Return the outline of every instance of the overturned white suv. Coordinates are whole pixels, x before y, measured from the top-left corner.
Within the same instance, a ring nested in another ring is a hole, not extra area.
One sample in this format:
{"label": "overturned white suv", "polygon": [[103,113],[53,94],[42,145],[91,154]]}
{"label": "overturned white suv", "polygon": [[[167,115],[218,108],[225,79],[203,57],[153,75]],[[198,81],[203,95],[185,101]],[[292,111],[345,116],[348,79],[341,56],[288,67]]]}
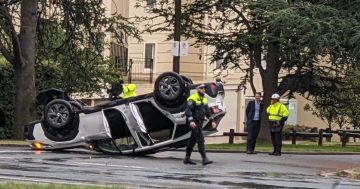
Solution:
{"label": "overturned white suv", "polygon": [[[196,91],[197,84],[193,84],[189,78],[172,72],[167,72],[160,75],[157,79],[154,86],[154,92],[149,94],[141,95],[128,99],[118,99],[105,104],[90,108],[84,109],[77,103],[71,100],[63,91],[54,89],[39,93],[37,99],[45,105],[43,119],[26,125],[24,131],[25,137],[32,149],[57,150],[80,147],[97,150],[105,153],[128,154],[136,154],[141,155],[186,146],[187,139],[190,137],[190,128],[186,125],[185,110],[187,97]],[[225,94],[222,83],[206,83],[206,96],[214,119],[218,126],[220,121],[226,113],[226,107],[224,101]],[[216,131],[208,122],[204,122],[203,128],[205,136]],[[51,95],[54,95],[54,91],[58,92],[56,95],[57,99],[51,99]]]}

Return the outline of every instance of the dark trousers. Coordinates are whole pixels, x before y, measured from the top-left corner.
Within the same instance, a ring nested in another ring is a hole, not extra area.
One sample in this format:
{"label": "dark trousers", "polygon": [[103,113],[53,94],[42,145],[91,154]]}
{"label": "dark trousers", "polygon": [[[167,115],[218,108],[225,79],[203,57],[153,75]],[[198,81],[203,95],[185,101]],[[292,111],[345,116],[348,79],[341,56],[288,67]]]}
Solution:
{"label": "dark trousers", "polygon": [[248,122],[247,129],[247,151],[254,151],[256,143],[257,138],[260,130],[260,122],[258,119],[257,121],[253,120],[253,121]]}
{"label": "dark trousers", "polygon": [[206,157],[205,151],[205,147],[204,142],[205,144],[204,136],[202,130],[203,129],[199,127],[203,124],[200,124],[196,123],[197,125],[197,127],[193,129],[192,129],[190,138],[188,141],[188,142],[186,150],[186,157],[190,157],[193,150],[194,145],[197,143],[198,145],[198,149],[203,159],[204,158]]}
{"label": "dark trousers", "polygon": [[282,133],[283,125],[277,126],[275,127],[273,126],[275,123],[270,122],[270,131],[272,143],[274,148],[273,152],[281,154],[282,142]]}

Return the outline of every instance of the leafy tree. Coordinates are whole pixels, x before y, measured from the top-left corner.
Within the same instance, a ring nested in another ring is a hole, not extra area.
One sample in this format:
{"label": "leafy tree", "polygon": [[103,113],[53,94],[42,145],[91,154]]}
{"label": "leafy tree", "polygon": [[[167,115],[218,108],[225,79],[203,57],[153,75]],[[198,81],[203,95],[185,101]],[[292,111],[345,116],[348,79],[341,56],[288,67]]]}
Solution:
{"label": "leafy tree", "polygon": [[[322,91],[320,83],[326,82],[335,83],[346,74],[344,68],[356,64],[356,53],[353,49],[359,48],[359,23],[357,17],[358,13],[353,15],[346,11],[348,7],[353,11],[360,7],[356,4],[350,7],[353,3],[349,1],[319,1],[251,0],[199,0],[186,2],[183,6],[181,18],[182,36],[195,39],[197,43],[215,47],[213,55],[213,62],[227,54],[223,60],[222,69],[240,69],[246,73],[245,81],[249,81],[253,92],[257,91],[253,83],[253,69],[258,66],[262,80],[265,106],[269,104],[271,94],[275,92],[282,94],[286,93],[291,97],[295,91],[307,97],[319,95]],[[148,32],[161,31],[171,31],[174,19],[173,1],[163,0],[151,9],[153,16],[143,19],[149,22]],[[269,139],[267,128],[263,126],[259,137]],[[153,21],[161,17],[166,22],[157,23]],[[262,59],[266,61],[266,67],[261,66]]]}
{"label": "leafy tree", "polygon": [[360,101],[360,72],[359,70],[355,70],[349,79],[348,81],[349,81],[351,88],[351,92],[347,93],[347,95],[349,95],[350,108],[347,110],[345,115],[349,118],[350,121],[349,122],[353,127],[355,129],[360,129],[360,111],[359,107]]}
{"label": "leafy tree", "polygon": [[[119,43],[125,43],[128,36],[133,37],[139,37],[139,33],[126,18],[117,13],[111,15],[111,17],[106,17],[106,12],[102,0],[79,0],[75,1],[69,0],[23,0],[0,0],[0,53],[10,62],[14,69],[15,87],[15,111],[14,138],[19,139],[23,137],[23,125],[31,121],[35,116],[35,106],[34,102],[36,90],[35,87],[35,62],[38,62],[39,67],[46,65],[55,69],[62,68],[61,74],[54,83],[65,81],[66,85],[80,86],[76,89],[69,87],[72,92],[78,91],[82,92],[97,88],[97,83],[101,81],[97,78],[107,66],[103,66],[103,61],[106,57],[103,56],[105,34],[107,32],[111,33],[113,38]],[[78,82],[79,78],[86,78],[88,82]],[[54,36],[60,37],[54,41]]]}
{"label": "leafy tree", "polygon": [[305,108],[306,111],[312,111],[314,115],[318,116],[323,120],[327,122],[329,128],[331,129],[338,125],[341,130],[345,126],[350,125],[354,128],[358,128],[360,123],[359,110],[358,105],[360,102],[359,90],[360,84],[360,72],[357,70],[352,70],[352,68],[347,68],[349,69],[344,77],[338,83],[342,84],[330,85],[322,85],[322,90],[321,94],[313,97],[313,104],[314,108],[311,108],[308,104]]}

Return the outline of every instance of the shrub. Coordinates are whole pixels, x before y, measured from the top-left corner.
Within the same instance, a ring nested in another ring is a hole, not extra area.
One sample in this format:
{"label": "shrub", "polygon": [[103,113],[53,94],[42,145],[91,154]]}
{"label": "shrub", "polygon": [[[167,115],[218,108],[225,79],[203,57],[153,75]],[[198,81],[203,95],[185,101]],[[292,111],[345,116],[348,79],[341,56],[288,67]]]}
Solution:
{"label": "shrub", "polygon": [[12,127],[14,120],[13,116],[14,114],[15,109],[14,105],[15,97],[14,86],[13,75],[14,73],[11,65],[3,63],[1,63],[0,66],[0,94],[1,98],[0,103],[0,139],[7,139],[11,137],[12,133]]}

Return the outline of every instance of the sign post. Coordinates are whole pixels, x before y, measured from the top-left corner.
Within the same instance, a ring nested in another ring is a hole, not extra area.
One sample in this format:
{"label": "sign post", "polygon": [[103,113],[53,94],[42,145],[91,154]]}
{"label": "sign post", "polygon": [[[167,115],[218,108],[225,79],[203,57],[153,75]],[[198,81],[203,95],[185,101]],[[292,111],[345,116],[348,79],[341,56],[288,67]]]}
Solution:
{"label": "sign post", "polygon": [[[181,0],[175,0],[175,15],[174,32],[174,41],[178,43],[179,43],[180,39],[180,35],[181,21]],[[177,73],[181,72],[180,71],[180,57],[178,54],[177,56],[173,56],[173,71]]]}

